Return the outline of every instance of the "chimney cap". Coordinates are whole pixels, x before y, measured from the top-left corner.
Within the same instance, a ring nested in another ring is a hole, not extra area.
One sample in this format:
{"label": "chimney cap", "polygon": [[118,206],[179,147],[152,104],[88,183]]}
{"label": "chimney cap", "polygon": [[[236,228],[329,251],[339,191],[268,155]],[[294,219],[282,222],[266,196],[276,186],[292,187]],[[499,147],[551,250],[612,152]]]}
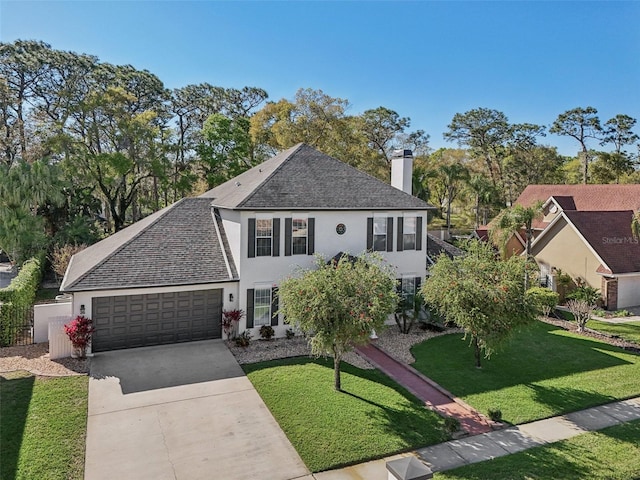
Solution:
{"label": "chimney cap", "polygon": [[411,158],[413,157],[412,152],[412,150],[408,149],[398,149],[393,151],[392,158]]}

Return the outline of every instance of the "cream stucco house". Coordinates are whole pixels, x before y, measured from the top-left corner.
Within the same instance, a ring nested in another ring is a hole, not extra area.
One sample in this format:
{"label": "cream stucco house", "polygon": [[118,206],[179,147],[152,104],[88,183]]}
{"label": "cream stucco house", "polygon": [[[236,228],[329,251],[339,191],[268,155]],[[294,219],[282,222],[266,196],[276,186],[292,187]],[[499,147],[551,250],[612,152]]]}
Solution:
{"label": "cream stucco house", "polygon": [[[544,201],[544,216],[534,223],[535,239],[532,245],[532,253],[539,266],[543,282],[554,288],[554,272],[561,270],[575,279],[582,279],[589,285],[600,290],[606,307],[611,310],[640,305],[640,242],[631,235],[631,221],[633,213],[640,209],[640,185],[531,185],[526,188],[516,203],[525,206],[533,205],[537,201]],[[515,253],[523,253],[525,244],[524,235],[517,232],[511,241]]]}
{"label": "cream stucco house", "polygon": [[392,186],[380,181],[306,145],[299,144],[196,198],[186,198],[140,221],[75,255],[68,268],[60,290],[72,295],[72,315],[83,314],[93,319],[96,329],[93,339],[93,351],[99,351],[222,337],[220,322],[223,309],[243,309],[246,313],[238,331],[251,330],[255,337],[260,326],[272,325],[278,335],[283,335],[288,327],[276,313],[278,283],[298,267],[312,267],[315,252],[330,258],[340,252],[360,253],[366,250],[379,251],[394,268],[404,290],[413,291],[426,274],[427,211],[434,207],[411,195],[412,152],[403,150],[392,162]]}

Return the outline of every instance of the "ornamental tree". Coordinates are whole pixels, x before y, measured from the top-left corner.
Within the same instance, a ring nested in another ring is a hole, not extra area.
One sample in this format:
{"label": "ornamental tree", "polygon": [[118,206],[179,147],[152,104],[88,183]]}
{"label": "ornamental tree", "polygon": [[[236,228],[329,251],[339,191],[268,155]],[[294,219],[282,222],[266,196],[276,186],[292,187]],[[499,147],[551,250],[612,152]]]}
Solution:
{"label": "ornamental tree", "polygon": [[372,330],[381,330],[386,320],[394,311],[397,303],[396,284],[392,269],[377,255],[365,254],[356,258],[345,254],[338,260],[333,259],[328,262],[320,256],[316,256],[316,269],[303,270],[297,275],[287,279],[279,286],[279,311],[284,315],[286,322],[294,326],[309,336],[312,353],[317,356],[331,355],[334,359],[334,385],[336,391],[341,391],[340,363],[345,353],[351,350],[354,345],[365,344],[369,342]]}
{"label": "ornamental tree", "polygon": [[465,331],[465,338],[469,336],[474,349],[476,367],[481,368],[481,350],[488,357],[511,333],[517,327],[535,319],[535,308],[530,300],[525,295],[524,283],[525,261],[520,257],[512,257],[506,260],[501,260],[496,257],[491,246],[482,242],[474,241],[468,243],[466,255],[452,259],[442,254],[431,269],[431,274],[420,290],[427,303],[432,306],[442,315]]}

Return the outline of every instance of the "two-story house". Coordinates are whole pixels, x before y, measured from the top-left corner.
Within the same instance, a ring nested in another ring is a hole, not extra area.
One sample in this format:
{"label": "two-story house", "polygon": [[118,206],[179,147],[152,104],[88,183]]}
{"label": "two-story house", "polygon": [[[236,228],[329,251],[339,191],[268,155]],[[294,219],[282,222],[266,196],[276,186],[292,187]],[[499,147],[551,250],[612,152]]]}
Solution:
{"label": "two-story house", "polygon": [[196,198],[185,198],[73,256],[60,290],[72,294],[73,315],[83,314],[93,319],[96,329],[93,338],[93,351],[99,351],[222,337],[220,319],[223,309],[239,308],[247,312],[239,326],[239,332],[250,329],[255,337],[260,326],[270,324],[281,337],[288,327],[277,314],[277,288],[282,279],[295,273],[297,268],[312,268],[316,252],[329,259],[342,251],[356,255],[367,250],[379,252],[394,268],[404,291],[413,293],[426,274],[427,211],[434,207],[411,195],[412,159],[410,151],[402,151],[392,162],[392,186],[303,144],[299,144]]}

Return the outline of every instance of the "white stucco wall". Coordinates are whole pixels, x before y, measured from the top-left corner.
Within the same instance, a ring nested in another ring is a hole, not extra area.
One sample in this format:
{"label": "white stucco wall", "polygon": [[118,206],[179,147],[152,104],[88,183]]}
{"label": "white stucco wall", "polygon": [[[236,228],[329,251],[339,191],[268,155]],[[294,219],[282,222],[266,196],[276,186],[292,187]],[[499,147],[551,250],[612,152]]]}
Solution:
{"label": "white stucco wall", "polygon": [[222,219],[223,226],[228,240],[234,262],[240,276],[241,265],[240,260],[241,248],[241,216],[240,212],[226,209],[220,209],[220,216]]}
{"label": "white stucco wall", "polygon": [[[284,256],[284,218],[295,216],[294,212],[272,212],[274,218],[280,218],[280,255],[276,257],[262,257],[248,258],[248,219],[256,217],[254,212],[242,212],[241,224],[240,263],[242,272],[239,285],[239,306],[246,311],[247,299],[247,289],[254,288],[256,284],[269,284],[276,287],[282,279],[294,273],[298,267],[307,269],[313,267],[315,259],[313,255]],[[342,251],[355,255],[365,252],[367,245],[367,218],[372,217],[374,212],[370,211],[310,211],[308,212],[295,212],[315,219],[315,253],[330,258]],[[379,252],[395,269],[397,278],[401,278],[403,274],[424,278],[426,273],[426,235],[427,211],[416,211],[414,215],[422,217],[422,251],[411,250],[399,252]],[[394,217],[393,248],[397,249],[397,218],[403,216],[404,211],[387,211],[385,216]],[[282,336],[290,326],[280,324],[276,329],[276,335]],[[340,223],[346,224],[346,232],[342,235],[337,234],[336,225]],[[240,326],[240,332],[246,328],[246,319],[242,319]],[[258,327],[252,330],[253,338],[259,338]]]}
{"label": "white stucco wall", "polygon": [[48,341],[49,327],[49,323],[53,321],[63,321],[67,324],[72,318],[72,302],[60,302],[58,303],[54,303],[34,305],[34,342],[39,343]]}
{"label": "white stucco wall", "polygon": [[638,275],[633,275],[625,276],[625,275],[618,277],[618,303],[617,308],[620,309],[640,305],[640,274]]}

